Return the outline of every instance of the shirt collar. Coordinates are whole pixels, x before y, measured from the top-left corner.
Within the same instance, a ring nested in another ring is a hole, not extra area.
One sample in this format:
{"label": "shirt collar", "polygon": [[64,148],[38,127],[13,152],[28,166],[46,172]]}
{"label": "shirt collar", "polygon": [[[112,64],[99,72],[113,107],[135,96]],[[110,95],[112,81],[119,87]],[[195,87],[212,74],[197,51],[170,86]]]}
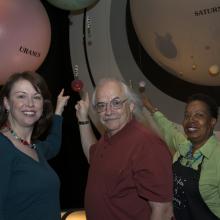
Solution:
{"label": "shirt collar", "polygon": [[115,140],[119,138],[134,124],[136,120],[135,120],[133,116],[132,119],[120,130],[115,134],[109,137],[108,132],[107,134],[107,130],[104,134],[104,140],[109,143],[113,143],[114,141]]}
{"label": "shirt collar", "polygon": [[[196,152],[200,152],[201,154],[207,158],[209,158],[211,155],[214,149],[218,143],[218,141],[215,135],[212,135],[206,142],[204,145],[197,150],[196,151]],[[186,142],[181,144],[182,146],[179,147],[179,151],[182,156],[186,156],[186,155],[189,151],[192,144],[188,139]]]}
{"label": "shirt collar", "polygon": [[[218,141],[215,135],[212,135],[206,142],[204,145],[197,150],[196,151],[196,152],[200,152],[201,154],[207,158],[211,158],[210,157],[213,151],[216,146],[217,144],[218,146]],[[186,156],[186,155],[190,149],[190,146],[193,144],[188,140],[187,139],[187,144],[185,143],[186,144],[182,143],[184,144],[182,145],[186,147],[180,147],[180,154],[184,156]]]}
{"label": "shirt collar", "polygon": [[218,141],[215,135],[212,135],[203,146],[199,149],[200,151],[205,157],[210,158],[211,155],[216,146],[217,144],[218,146]]}

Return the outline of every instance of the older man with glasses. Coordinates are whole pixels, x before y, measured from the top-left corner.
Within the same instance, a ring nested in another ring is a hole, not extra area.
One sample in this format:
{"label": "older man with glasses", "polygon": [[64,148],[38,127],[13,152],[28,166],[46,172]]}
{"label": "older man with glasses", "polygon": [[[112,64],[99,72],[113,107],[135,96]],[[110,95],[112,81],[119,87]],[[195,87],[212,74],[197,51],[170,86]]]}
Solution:
{"label": "older man with glasses", "polygon": [[139,100],[135,93],[123,82],[115,79],[102,79],[98,84],[92,98],[92,104],[106,130],[98,142],[92,130],[88,117],[89,103],[88,93],[84,100],[80,100],[75,106],[76,110],[83,149],[88,159],[90,166],[85,195],[85,207],[87,220],[171,220],[173,215],[172,204],[172,160],[167,147],[161,139],[136,120],[135,113],[138,110]]}

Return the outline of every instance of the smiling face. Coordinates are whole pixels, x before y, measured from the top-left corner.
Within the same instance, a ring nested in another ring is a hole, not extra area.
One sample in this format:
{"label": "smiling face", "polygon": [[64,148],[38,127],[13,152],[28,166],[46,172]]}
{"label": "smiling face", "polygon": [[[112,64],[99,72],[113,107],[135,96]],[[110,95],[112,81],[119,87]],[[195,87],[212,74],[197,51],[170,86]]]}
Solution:
{"label": "smiling face", "polygon": [[[115,134],[119,131],[130,121],[132,117],[132,113],[134,108],[134,104],[128,102],[127,97],[125,97],[124,91],[120,84],[115,81],[106,81],[106,82],[99,86],[96,91],[96,104],[102,106],[104,105],[103,111],[99,112],[99,117],[101,122],[107,129],[109,135],[111,136]],[[119,106],[118,103],[122,103]]]}
{"label": "smiling face", "polygon": [[20,80],[14,83],[9,94],[9,97],[4,97],[4,103],[5,109],[7,109],[9,113],[8,114],[8,119],[11,126],[22,127],[33,127],[36,121],[38,121],[42,114],[43,110],[43,98],[41,94],[35,90],[35,89],[31,83],[27,80],[20,79]]}
{"label": "smiling face", "polygon": [[183,125],[185,133],[190,141],[194,144],[196,148],[198,148],[204,144],[212,134],[214,127],[216,123],[216,119],[212,117],[209,111],[208,107],[205,103],[201,101],[196,100],[191,102],[186,106],[184,119],[183,121]]}

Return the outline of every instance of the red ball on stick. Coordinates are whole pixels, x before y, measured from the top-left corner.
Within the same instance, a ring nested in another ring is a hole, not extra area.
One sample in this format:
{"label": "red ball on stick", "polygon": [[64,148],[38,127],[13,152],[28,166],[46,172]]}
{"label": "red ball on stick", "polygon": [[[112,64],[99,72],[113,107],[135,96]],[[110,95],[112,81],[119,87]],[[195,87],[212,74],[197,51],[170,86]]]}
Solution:
{"label": "red ball on stick", "polygon": [[83,82],[81,80],[77,79],[76,79],[71,82],[71,86],[72,90],[76,92],[80,92],[82,90],[83,86]]}

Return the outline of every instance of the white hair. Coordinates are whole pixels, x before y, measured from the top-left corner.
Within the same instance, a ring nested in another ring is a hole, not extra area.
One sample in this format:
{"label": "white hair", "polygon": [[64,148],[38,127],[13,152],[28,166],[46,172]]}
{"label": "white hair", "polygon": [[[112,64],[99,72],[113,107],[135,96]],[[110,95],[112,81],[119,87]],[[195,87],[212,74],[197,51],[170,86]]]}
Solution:
{"label": "white hair", "polygon": [[[135,106],[133,113],[137,118],[140,118],[140,113],[142,115],[142,109],[143,107],[142,102],[140,98],[135,92],[132,88],[131,88],[123,81],[119,79],[115,78],[102,78],[97,84],[92,96],[92,104],[93,108],[95,108],[96,102],[96,93],[98,88],[109,82],[114,82],[116,83],[122,88],[124,97],[125,98],[127,99],[129,103],[133,103]],[[144,116],[141,116],[142,117]]]}

